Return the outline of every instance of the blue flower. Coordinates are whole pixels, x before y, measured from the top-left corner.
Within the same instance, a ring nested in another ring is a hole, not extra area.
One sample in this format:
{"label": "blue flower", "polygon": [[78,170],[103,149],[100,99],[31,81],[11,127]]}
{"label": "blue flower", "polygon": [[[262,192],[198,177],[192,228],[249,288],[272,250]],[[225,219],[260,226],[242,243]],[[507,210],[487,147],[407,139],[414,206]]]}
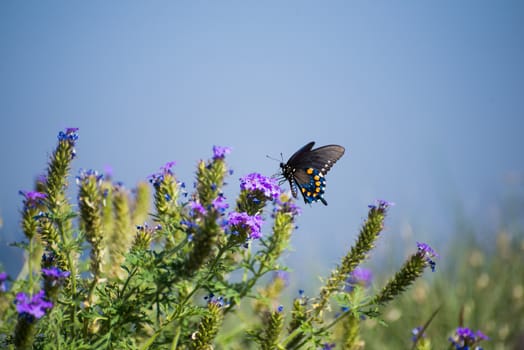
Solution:
{"label": "blue flower", "polygon": [[78,136],[77,132],[80,128],[66,128],[66,130],[64,131],[60,131],[58,135],[58,140],[61,141],[67,141],[73,144],[78,140]]}
{"label": "blue flower", "polygon": [[418,254],[425,259],[427,263],[430,267],[433,272],[435,271],[436,263],[434,259],[439,257],[439,256],[428,244],[424,243],[417,242],[417,244]]}
{"label": "blue flower", "polygon": [[206,300],[207,300],[208,304],[214,304],[220,307],[224,307],[222,306],[227,305],[225,302],[223,297],[221,296],[216,296],[212,293],[203,298]]}
{"label": "blue flower", "polygon": [[161,187],[159,186],[163,183],[165,175],[173,175],[173,172],[171,168],[175,165],[176,165],[176,161],[169,161],[164,165],[160,167],[160,172],[156,173],[154,173],[148,176],[148,181],[156,188]]}
{"label": "blue flower", "polygon": [[85,170],[80,168],[79,173],[76,177],[76,183],[79,184],[91,178],[94,178],[99,184],[103,178],[103,174],[99,173],[96,170],[90,169]]}
{"label": "blue flower", "polygon": [[376,199],[375,204],[373,204],[367,206],[371,209],[376,209],[380,211],[384,211],[390,207],[395,205],[395,203],[380,199]]}
{"label": "blue flower", "polygon": [[412,337],[412,341],[414,342],[418,340],[419,338],[426,337],[426,335],[425,333],[419,334],[422,332],[423,328],[422,326],[417,326],[419,327],[414,328],[411,332],[413,336]]}

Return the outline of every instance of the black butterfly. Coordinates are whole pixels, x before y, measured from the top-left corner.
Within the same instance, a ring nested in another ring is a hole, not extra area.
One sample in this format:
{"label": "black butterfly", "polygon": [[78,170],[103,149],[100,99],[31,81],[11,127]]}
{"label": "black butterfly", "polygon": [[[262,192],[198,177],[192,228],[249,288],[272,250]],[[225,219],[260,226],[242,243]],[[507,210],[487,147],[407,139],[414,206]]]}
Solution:
{"label": "black butterfly", "polygon": [[312,203],[320,200],[324,205],[328,205],[326,201],[323,197],[325,186],[325,176],[337,160],[341,158],[345,151],[344,147],[337,145],[328,145],[313,149],[315,142],[310,142],[293,154],[285,164],[281,161],[280,166],[282,170],[283,181],[287,180],[289,181],[293,197],[297,198],[297,186],[304,199],[305,203]]}

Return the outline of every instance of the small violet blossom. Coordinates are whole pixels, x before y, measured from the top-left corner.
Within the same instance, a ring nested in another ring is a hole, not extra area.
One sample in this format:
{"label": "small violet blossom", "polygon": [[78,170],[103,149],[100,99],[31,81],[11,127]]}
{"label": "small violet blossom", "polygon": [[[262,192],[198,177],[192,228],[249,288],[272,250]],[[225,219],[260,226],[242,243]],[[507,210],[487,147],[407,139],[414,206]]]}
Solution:
{"label": "small violet blossom", "polygon": [[47,194],[45,193],[34,191],[24,191],[20,190],[19,193],[20,195],[24,196],[25,200],[24,201],[24,206],[27,208],[34,208],[39,205],[43,204],[43,201],[47,198]]}
{"label": "small violet blossom", "polygon": [[223,297],[221,296],[216,296],[212,293],[211,293],[203,298],[209,303],[207,304],[214,304],[220,307],[222,307],[226,304]]}
{"label": "small violet blossom", "polygon": [[206,210],[202,204],[200,202],[196,201],[190,201],[189,204],[190,212],[192,216],[194,216],[198,213],[202,215],[204,215],[206,214]]}
{"label": "small violet blossom", "polygon": [[300,207],[296,204],[294,200],[290,199],[289,199],[285,201],[281,201],[280,196],[276,198],[274,205],[273,212],[272,216],[274,217],[277,211],[278,212],[285,213],[289,213],[294,217],[300,215],[302,211]]}
{"label": "small violet blossom", "polygon": [[275,200],[281,195],[281,190],[277,183],[275,179],[264,176],[258,173],[252,173],[240,178],[240,186],[241,190],[253,192],[260,191],[266,199]]}
{"label": "small violet blossom", "polygon": [[5,282],[6,281],[8,276],[6,272],[0,272],[0,292],[4,292],[6,291],[6,287]]}
{"label": "small violet blossom", "polygon": [[15,300],[17,312],[18,312],[20,316],[24,316],[30,319],[39,319],[45,315],[46,310],[52,308],[53,304],[45,299],[45,294],[44,290],[41,290],[31,298],[26,294],[22,292],[17,294]]}
{"label": "small violet blossom", "polygon": [[58,135],[58,140],[61,141],[68,141],[74,145],[74,143],[78,140],[78,136],[77,132],[80,128],[66,128],[66,130],[64,131],[60,131]]}
{"label": "small violet blossom", "polygon": [[230,153],[232,149],[230,147],[218,146],[214,145],[216,146],[213,146],[213,159],[217,160],[218,159],[224,159],[227,154],[231,154]]}
{"label": "small violet blossom", "polygon": [[51,279],[57,280],[61,280],[65,279],[70,276],[70,272],[68,271],[62,271],[60,268],[56,267],[52,267],[50,268],[43,268],[41,269],[43,276],[44,276]]}
{"label": "small violet blossom", "polygon": [[156,188],[160,187],[160,186],[164,181],[165,176],[168,175],[173,176],[173,173],[171,168],[176,165],[176,161],[172,161],[168,162],[164,165],[160,167],[160,172],[156,173],[154,173],[148,176],[148,181]]}
{"label": "small violet blossom", "polygon": [[224,213],[227,208],[229,208],[229,204],[226,202],[226,198],[222,195],[224,194],[220,194],[212,201],[212,205],[215,209],[217,211],[220,213]]}
{"label": "small violet blossom", "polygon": [[[490,339],[478,329],[477,332],[475,332],[469,328],[465,327],[458,327],[455,332],[456,333],[456,337],[450,337],[449,340],[452,344],[457,350],[467,350],[472,349],[472,346],[477,345],[481,341]],[[483,348],[477,347],[474,349],[481,349]]]}
{"label": "small violet blossom", "polygon": [[261,237],[261,226],[263,222],[262,217],[259,215],[251,216],[244,212],[240,213],[236,212],[230,212],[228,218],[228,225],[233,233],[238,233],[239,230],[246,230],[248,234],[248,239],[257,239]]}
{"label": "small violet blossom", "polygon": [[290,282],[290,277],[288,272],[283,270],[277,270],[279,271],[275,271],[273,275],[273,281],[278,280],[280,280],[284,282],[284,286],[288,286]]}
{"label": "small violet blossom", "polygon": [[372,272],[370,269],[360,267],[356,267],[350,274],[346,281],[346,291],[351,292],[355,286],[359,285],[366,288],[370,286],[373,277]]}
{"label": "small violet blossom", "polygon": [[377,210],[383,211],[389,208],[390,207],[395,205],[395,203],[386,201],[386,200],[379,199],[375,201],[375,204],[368,205],[369,208],[372,209],[379,209]]}
{"label": "small violet blossom", "polygon": [[419,254],[425,259],[427,263],[430,267],[433,272],[435,271],[436,263],[434,259],[439,257],[439,256],[428,244],[424,243],[417,242],[418,255]]}
{"label": "small violet blossom", "polygon": [[422,330],[423,332],[423,327],[421,326],[419,326],[411,330],[412,336],[412,341],[414,342],[421,338],[427,337],[426,336],[426,334],[424,333],[421,334]]}
{"label": "small violet blossom", "polygon": [[100,182],[103,178],[103,174],[102,174],[95,170],[91,169],[83,170],[85,169],[80,169],[79,174],[76,178],[76,184],[80,184],[87,181],[87,180],[91,178],[95,178],[97,182]]}

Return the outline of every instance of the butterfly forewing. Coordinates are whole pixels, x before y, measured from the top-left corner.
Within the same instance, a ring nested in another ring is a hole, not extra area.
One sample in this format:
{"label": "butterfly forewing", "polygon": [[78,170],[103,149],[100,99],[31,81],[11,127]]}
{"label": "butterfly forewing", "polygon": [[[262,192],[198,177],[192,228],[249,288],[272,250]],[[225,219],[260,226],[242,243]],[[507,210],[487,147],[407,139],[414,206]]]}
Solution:
{"label": "butterfly forewing", "polygon": [[320,200],[327,206],[327,203],[323,197],[325,185],[325,176],[340,157],[341,158],[345,151],[344,147],[337,145],[326,145],[313,150],[314,142],[310,142],[304,146],[292,155],[286,164],[281,163],[282,174],[290,183],[291,190],[294,197],[297,197],[297,192],[301,192],[305,202],[309,203]]}

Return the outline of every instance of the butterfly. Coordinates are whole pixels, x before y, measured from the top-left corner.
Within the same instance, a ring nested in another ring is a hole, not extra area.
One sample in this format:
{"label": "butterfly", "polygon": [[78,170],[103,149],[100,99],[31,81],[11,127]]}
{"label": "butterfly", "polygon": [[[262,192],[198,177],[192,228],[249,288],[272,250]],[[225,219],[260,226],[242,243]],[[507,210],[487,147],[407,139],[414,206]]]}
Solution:
{"label": "butterfly", "polygon": [[286,163],[281,162],[280,167],[282,171],[281,174],[283,178],[280,184],[285,181],[289,181],[293,197],[297,198],[297,191],[302,194],[305,203],[312,203],[320,200],[324,205],[327,205],[327,201],[323,198],[326,180],[325,176],[331,168],[343,155],[345,151],[344,147],[337,145],[328,145],[313,149],[315,142],[310,142],[293,154]]}

